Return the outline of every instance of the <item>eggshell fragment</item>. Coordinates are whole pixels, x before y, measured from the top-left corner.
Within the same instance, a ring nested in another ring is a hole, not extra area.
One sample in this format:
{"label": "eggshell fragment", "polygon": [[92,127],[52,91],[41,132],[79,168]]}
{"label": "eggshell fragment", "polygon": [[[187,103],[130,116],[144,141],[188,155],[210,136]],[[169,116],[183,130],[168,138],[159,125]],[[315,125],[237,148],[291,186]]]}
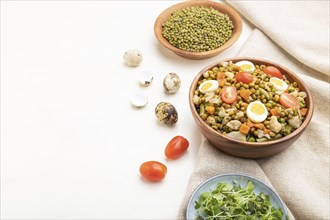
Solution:
{"label": "eggshell fragment", "polygon": [[141,85],[145,86],[149,86],[153,79],[153,74],[149,71],[145,71],[141,73],[139,77],[139,81]]}
{"label": "eggshell fragment", "polygon": [[148,97],[145,95],[141,93],[138,93],[134,95],[131,99],[132,106],[133,104],[135,107],[139,107],[140,108],[145,106],[148,102]]}

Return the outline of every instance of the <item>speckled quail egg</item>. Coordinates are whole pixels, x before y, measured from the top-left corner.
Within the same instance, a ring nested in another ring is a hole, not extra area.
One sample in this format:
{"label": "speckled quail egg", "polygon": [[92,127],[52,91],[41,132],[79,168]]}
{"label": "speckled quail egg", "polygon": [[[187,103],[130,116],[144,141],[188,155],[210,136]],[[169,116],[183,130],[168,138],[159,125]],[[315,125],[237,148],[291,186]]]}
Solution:
{"label": "speckled quail egg", "polygon": [[124,53],[123,58],[125,63],[130,66],[135,67],[137,66],[142,62],[143,58],[142,53],[139,51],[135,49],[131,49]]}
{"label": "speckled quail egg", "polygon": [[178,114],[175,108],[171,103],[167,102],[161,102],[156,106],[155,110],[155,114],[158,120],[163,124],[171,126],[178,122]]}
{"label": "speckled quail egg", "polygon": [[179,89],[181,85],[181,81],[179,77],[176,73],[170,73],[166,75],[163,81],[163,86],[166,92],[173,94],[177,92]]}
{"label": "speckled quail egg", "polygon": [[255,67],[253,63],[249,61],[240,61],[236,63],[235,64],[235,65],[240,67],[240,70],[245,72],[252,73],[255,69]]}
{"label": "speckled quail egg", "polygon": [[271,77],[273,78],[270,78],[269,82],[272,84],[275,89],[276,89],[277,93],[281,93],[280,94],[286,90],[288,89],[288,84],[284,81],[283,80],[276,77]]}
{"label": "speckled quail egg", "polygon": [[207,93],[215,91],[219,86],[219,84],[217,80],[208,80],[204,81],[204,82],[200,84],[199,88],[198,88],[200,92],[204,94]]}
{"label": "speckled quail egg", "polygon": [[142,71],[139,77],[139,81],[141,85],[146,86],[150,86],[148,85],[152,82],[153,78],[153,74],[149,71],[144,71],[143,73]]}
{"label": "speckled quail egg", "polygon": [[261,102],[259,101],[255,101],[250,103],[249,104],[246,112],[247,116],[251,121],[256,123],[264,121],[267,117],[268,113],[266,106]]}

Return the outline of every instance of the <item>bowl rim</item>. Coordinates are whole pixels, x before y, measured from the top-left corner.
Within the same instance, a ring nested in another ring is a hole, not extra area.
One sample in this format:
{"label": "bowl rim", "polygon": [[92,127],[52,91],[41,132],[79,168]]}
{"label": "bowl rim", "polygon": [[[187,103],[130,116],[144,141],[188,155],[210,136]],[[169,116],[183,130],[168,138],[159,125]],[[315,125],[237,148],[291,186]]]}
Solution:
{"label": "bowl rim", "polygon": [[205,180],[198,185],[192,193],[187,204],[186,215],[186,219],[189,219],[188,213],[188,207],[190,207],[192,202],[193,202],[193,198],[194,196],[203,185],[215,179],[228,176],[229,177],[244,177],[248,179],[252,179],[252,180],[261,184],[262,185],[263,185],[274,194],[284,208],[283,212],[283,216],[286,217],[288,216],[288,209],[286,205],[279,195],[275,190],[275,189],[266,183],[256,178],[246,174],[242,173],[233,173],[229,172],[231,173],[226,173],[213,176]]}
{"label": "bowl rim", "polygon": [[[183,57],[193,59],[202,59],[211,57],[216,55],[233,45],[239,38],[242,32],[243,26],[242,19],[240,15],[230,6],[226,4],[221,3],[210,0],[188,0],[183,2],[175,4],[169,7],[160,13],[156,19],[154,26],[154,33],[159,42],[165,47],[175,53]],[[198,52],[183,50],[172,45],[163,37],[162,32],[162,25],[169,17],[172,12],[185,8],[191,7],[194,6],[199,6],[212,7],[216,10],[222,13],[226,13],[229,16],[233,23],[235,23],[232,35],[224,44],[217,48],[209,51]],[[224,9],[226,12],[221,11],[218,9]]]}
{"label": "bowl rim", "polygon": [[[219,136],[230,141],[234,143],[247,145],[251,147],[258,148],[263,148],[273,144],[279,144],[284,142],[300,134],[304,131],[311,120],[314,110],[314,104],[313,99],[311,93],[309,89],[302,79],[296,74],[292,71],[285,67],[272,61],[267,60],[254,57],[231,57],[214,62],[201,70],[194,78],[191,84],[189,91],[189,105],[194,118],[196,120],[201,124],[205,125],[205,127],[212,135]],[[209,126],[205,122],[199,115],[197,111],[193,102],[193,98],[194,92],[197,87],[197,82],[201,77],[203,73],[213,67],[218,65],[222,62],[227,62],[231,61],[236,62],[243,60],[247,60],[253,63],[257,62],[258,63],[269,64],[279,68],[285,71],[285,74],[289,74],[289,78],[295,78],[299,81],[297,85],[306,89],[303,91],[307,93],[307,98],[309,102],[308,110],[304,120],[300,126],[300,127],[290,134],[284,137],[274,140],[267,141],[263,142],[253,142],[243,141],[237,140],[222,134],[216,131]]]}

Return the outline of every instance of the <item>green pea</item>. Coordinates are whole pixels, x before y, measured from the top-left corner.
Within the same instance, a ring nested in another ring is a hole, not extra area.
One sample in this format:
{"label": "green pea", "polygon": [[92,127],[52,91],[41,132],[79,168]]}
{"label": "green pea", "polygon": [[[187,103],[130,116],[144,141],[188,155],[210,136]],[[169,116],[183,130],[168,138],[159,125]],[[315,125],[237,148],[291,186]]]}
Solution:
{"label": "green pea", "polygon": [[258,131],[256,130],[252,133],[256,136],[258,136]]}
{"label": "green pea", "polygon": [[284,118],[280,118],[279,121],[281,123],[285,123],[285,119]]}
{"label": "green pea", "polygon": [[295,88],[290,86],[288,89],[289,93],[296,91],[295,90]]}

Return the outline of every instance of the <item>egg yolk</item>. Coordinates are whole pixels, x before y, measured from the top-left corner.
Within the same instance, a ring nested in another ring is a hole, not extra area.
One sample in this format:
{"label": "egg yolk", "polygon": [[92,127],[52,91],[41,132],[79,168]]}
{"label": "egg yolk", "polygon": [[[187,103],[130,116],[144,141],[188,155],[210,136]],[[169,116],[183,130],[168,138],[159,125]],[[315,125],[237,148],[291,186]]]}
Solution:
{"label": "egg yolk", "polygon": [[252,68],[253,67],[249,64],[244,64],[240,66],[240,69],[244,71],[246,71]]}
{"label": "egg yolk", "polygon": [[255,104],[251,106],[251,110],[254,114],[259,115],[260,115],[264,114],[265,110],[262,105],[258,104]]}
{"label": "egg yolk", "polygon": [[283,86],[284,84],[282,80],[275,78],[273,78],[271,82],[279,86]]}
{"label": "egg yolk", "polygon": [[212,83],[205,83],[201,88],[202,91],[206,91],[208,89],[212,86]]}

